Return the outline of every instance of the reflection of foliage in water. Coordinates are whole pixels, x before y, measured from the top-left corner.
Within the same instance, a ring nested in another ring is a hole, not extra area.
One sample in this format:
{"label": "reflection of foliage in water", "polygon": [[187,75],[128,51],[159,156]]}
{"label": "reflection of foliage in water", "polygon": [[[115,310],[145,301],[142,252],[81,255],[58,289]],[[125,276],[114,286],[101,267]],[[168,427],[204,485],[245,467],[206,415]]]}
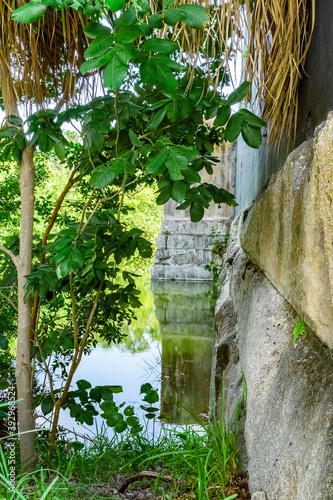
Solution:
{"label": "reflection of foliage in water", "polygon": [[[146,186],[137,193],[125,197],[125,204],[123,208],[123,222],[129,227],[138,227],[144,231],[144,237],[150,241],[155,249],[155,242],[159,233],[163,215],[163,209],[161,206],[157,205],[155,199],[157,186],[153,185],[151,186]],[[148,274],[148,270],[153,262],[152,258],[143,258],[136,254],[126,263],[126,270],[132,272],[141,274],[143,272]],[[146,276],[145,280],[148,280],[148,276]]]}
{"label": "reflection of foliage in water", "polygon": [[[122,352],[138,353],[148,351],[152,342],[161,340],[159,325],[159,323],[155,315],[155,311],[153,295],[150,289],[150,278],[148,272],[144,276],[136,280],[137,288],[142,292],[139,298],[143,305],[144,306],[136,311],[136,319],[132,321],[132,323],[123,327],[122,332],[126,335],[120,344],[117,344],[117,348]],[[99,344],[103,347],[110,348],[106,342]]]}

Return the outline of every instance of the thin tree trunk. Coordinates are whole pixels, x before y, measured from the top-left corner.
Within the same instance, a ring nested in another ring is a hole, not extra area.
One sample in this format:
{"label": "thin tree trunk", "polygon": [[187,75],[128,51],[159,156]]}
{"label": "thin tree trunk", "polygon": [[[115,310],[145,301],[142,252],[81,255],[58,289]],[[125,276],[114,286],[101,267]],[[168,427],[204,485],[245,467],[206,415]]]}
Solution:
{"label": "thin tree trunk", "polygon": [[31,307],[29,299],[24,300],[26,276],[31,273],[33,226],[34,202],[34,166],[33,162],[34,150],[26,147],[23,152],[22,160],[20,166],[21,215],[20,248],[17,270],[18,276],[18,330],[16,364],[16,375],[17,393],[18,399],[23,399],[18,404],[18,417],[19,425],[20,437],[21,469],[25,471],[33,470],[36,459],[35,445],[34,441],[35,435],[34,431],[35,425],[32,407],[32,373],[30,360],[31,334]]}
{"label": "thin tree trunk", "polygon": [[[84,336],[78,346],[76,340],[75,344],[76,344],[73,358],[68,376],[61,395],[55,403],[54,410],[54,414],[50,436],[50,451],[52,456],[57,433],[57,430],[61,407],[65,400],[68,394],[74,374],[81,361],[84,349],[87,343],[92,322],[96,311],[103,286],[103,282],[101,282],[98,288],[86,326]],[[77,329],[75,325],[76,320],[74,315],[73,322],[74,329]],[[75,307],[73,312],[75,316]],[[74,304],[74,299],[72,304]]]}

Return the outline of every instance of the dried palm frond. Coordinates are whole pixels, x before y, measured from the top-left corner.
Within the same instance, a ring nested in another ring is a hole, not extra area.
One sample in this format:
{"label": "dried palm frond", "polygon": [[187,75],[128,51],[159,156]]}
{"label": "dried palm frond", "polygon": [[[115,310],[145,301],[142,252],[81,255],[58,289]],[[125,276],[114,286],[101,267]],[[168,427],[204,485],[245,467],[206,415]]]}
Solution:
{"label": "dried palm frond", "polygon": [[[12,20],[12,12],[17,8],[26,3],[24,0],[0,0],[0,75],[3,98],[8,109],[13,109],[16,103],[24,103],[28,111],[32,109],[41,108],[51,101],[56,102],[60,99],[63,105],[75,94],[77,81],[82,76],[79,71],[80,66],[83,61],[83,55],[86,45],[81,19],[79,13],[73,10],[64,9],[56,12],[50,8],[46,9],[44,18],[32,24],[20,24]],[[83,85],[82,91],[86,90]]]}
{"label": "dried palm frond", "polygon": [[[278,147],[285,131],[288,140],[292,140],[296,127],[298,104],[298,89],[303,70],[303,65],[310,42],[314,24],[315,0],[311,0],[311,13],[306,0],[178,0],[172,5],[176,7],[183,4],[199,4],[205,6],[211,20],[204,30],[194,30],[181,23],[175,31],[175,35],[185,53],[189,54],[194,64],[198,62],[199,47],[203,48],[207,58],[213,58],[219,63],[212,77],[212,82],[219,80],[219,72],[229,68],[234,54],[246,54],[244,61],[244,78],[254,82],[256,86],[257,98],[264,119],[270,122],[270,141]],[[157,9],[159,4],[158,0],[150,0],[152,9]]]}
{"label": "dried palm frond", "polygon": [[[258,100],[262,105],[263,116],[271,123],[270,136],[270,141],[279,146],[284,131],[289,141],[293,138],[296,131],[298,104],[298,90],[306,54],[309,47],[314,24],[315,6],[315,0],[311,0],[312,13],[309,12],[307,0],[258,0],[254,3],[246,0],[247,10],[253,3],[253,9],[249,17],[248,28],[249,32],[248,51],[248,56],[245,67],[245,73],[248,78],[256,80]],[[311,22],[308,21],[311,14]]]}
{"label": "dried palm frond", "polygon": [[[313,12],[309,13],[307,0],[195,0],[176,0],[173,6],[192,3],[204,5],[210,16],[210,20],[204,30],[194,30],[180,22],[174,31],[174,37],[178,40],[183,51],[189,55],[194,65],[202,65],[202,59],[199,55],[199,47],[203,49],[204,57],[215,61],[214,71],[210,75],[212,83],[218,84],[221,76],[231,64],[233,55],[237,53],[248,54],[244,60],[244,78],[254,81],[257,91],[257,100],[261,107],[263,118],[270,122],[270,141],[279,146],[284,131],[291,140],[296,126],[299,82],[302,75],[302,67],[309,45],[313,28],[315,0],[310,0]],[[23,4],[26,0],[0,0],[0,75],[3,98],[9,110],[17,102],[25,101],[27,106],[42,107],[48,102],[61,100],[62,105],[77,91],[77,81],[82,76],[79,71],[86,45],[80,14],[72,9],[55,12],[48,8],[43,19],[30,25],[21,25],[11,20],[11,12]],[[91,81],[84,79],[79,94],[84,98],[92,94]],[[153,12],[160,9],[161,1],[150,0]]]}

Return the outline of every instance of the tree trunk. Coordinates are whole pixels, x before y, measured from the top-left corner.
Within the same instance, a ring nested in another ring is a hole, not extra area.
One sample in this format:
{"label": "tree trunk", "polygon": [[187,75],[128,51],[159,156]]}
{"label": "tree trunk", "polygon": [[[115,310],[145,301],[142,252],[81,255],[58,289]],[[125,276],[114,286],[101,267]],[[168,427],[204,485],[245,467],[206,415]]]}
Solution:
{"label": "tree trunk", "polygon": [[30,358],[31,336],[31,308],[29,299],[24,300],[26,276],[31,272],[33,228],[34,200],[34,166],[33,162],[34,150],[26,147],[23,152],[22,160],[20,166],[21,215],[20,244],[20,250],[17,268],[18,278],[18,330],[16,364],[16,375],[17,393],[18,399],[23,399],[18,404],[18,419],[19,427],[20,437],[21,469],[25,471],[31,471],[34,467],[36,459],[35,445],[34,441],[35,437],[34,429],[35,425],[32,407],[32,374]]}

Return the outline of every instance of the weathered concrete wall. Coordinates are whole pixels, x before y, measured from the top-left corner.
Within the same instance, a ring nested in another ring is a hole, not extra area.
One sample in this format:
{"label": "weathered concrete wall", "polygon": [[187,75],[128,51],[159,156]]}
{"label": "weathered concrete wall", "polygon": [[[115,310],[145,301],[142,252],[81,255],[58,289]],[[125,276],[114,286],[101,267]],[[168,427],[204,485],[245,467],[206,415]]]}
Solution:
{"label": "weathered concrete wall", "polygon": [[[328,111],[333,110],[333,94],[330,83],[333,79],[333,52],[332,48],[333,32],[333,2],[330,0],[321,0],[315,2],[315,25],[311,43],[305,62],[304,75],[300,81],[299,92],[299,109],[297,127],[296,145],[300,144],[311,136],[314,132],[315,128],[327,118]],[[309,12],[311,9],[311,0],[308,0]]]}
{"label": "weathered concrete wall", "polygon": [[[326,119],[329,111],[333,109],[333,93],[330,88],[333,77],[333,52],[332,48],[333,32],[333,2],[329,0],[317,0],[315,8],[315,25],[312,40],[307,55],[303,74],[299,87],[298,114],[295,144],[291,145],[288,150],[284,141],[277,155],[275,148],[268,147],[267,136],[263,138],[263,143],[259,150],[251,150],[241,138],[237,142],[236,186],[235,195],[239,205],[235,210],[236,216],[247,208],[265,187],[271,175],[276,172],[283,164],[289,152],[313,135],[315,128]],[[311,0],[308,0],[309,14],[311,11]]]}
{"label": "weathered concrete wall", "polygon": [[[234,213],[233,208],[226,205],[220,206],[213,204],[206,211],[203,220],[196,224],[190,221],[189,209],[182,211],[176,210],[177,203],[171,200],[165,205],[164,218],[162,224],[161,231],[156,243],[156,249],[154,257],[154,263],[151,269],[151,280],[193,280],[200,281],[213,279],[212,273],[204,268],[212,259],[212,249],[214,242],[212,235],[212,229],[223,238],[229,231],[230,223]],[[213,153],[221,160],[213,167],[213,175],[208,175],[205,171],[202,175],[202,181],[211,183],[232,192],[234,181],[235,148],[231,148],[226,144]]]}
{"label": "weathered concrete wall", "polygon": [[235,197],[238,205],[235,209],[235,214],[237,215],[250,206],[253,201],[262,190],[267,183],[271,175],[277,171],[283,164],[287,155],[286,146],[283,142],[278,157],[275,152],[274,148],[270,148],[267,143],[267,132],[264,131],[262,146],[258,149],[252,149],[245,143],[241,137],[238,138],[236,148],[237,153],[236,170]]}
{"label": "weathered concrete wall", "polygon": [[282,169],[272,177],[268,187],[252,206],[248,213],[241,233],[241,245],[250,258],[263,272],[285,298],[316,332],[324,343],[333,349],[333,214],[332,210],[333,188],[333,111],[324,125],[317,129],[314,139],[308,141],[291,153]]}
{"label": "weathered concrete wall", "polygon": [[241,215],[232,226],[229,245],[224,258],[224,265],[221,277],[220,295],[216,308],[217,341],[215,346],[211,398],[217,401],[218,417],[221,406],[222,380],[224,375],[226,415],[229,419],[242,390],[242,371],[245,375],[248,391],[245,430],[245,446],[243,453],[249,474],[249,482],[251,493],[262,491],[262,497],[268,500],[333,500],[333,361],[332,352],[320,342],[315,333],[309,330],[293,344],[292,333],[298,314],[240,247],[239,234],[244,234]]}

